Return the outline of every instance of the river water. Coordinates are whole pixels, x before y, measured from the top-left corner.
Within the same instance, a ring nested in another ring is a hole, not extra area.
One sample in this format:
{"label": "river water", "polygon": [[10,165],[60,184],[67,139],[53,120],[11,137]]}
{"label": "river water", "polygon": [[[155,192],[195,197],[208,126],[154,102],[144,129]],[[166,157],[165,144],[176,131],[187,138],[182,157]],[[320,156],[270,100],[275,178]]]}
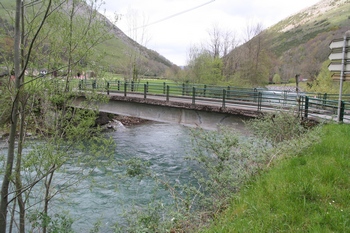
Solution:
{"label": "river water", "polygon": [[[155,180],[148,178],[128,178],[122,179],[118,178],[119,174],[125,173],[125,168],[117,167],[113,169],[115,176],[106,175],[106,171],[100,170],[96,170],[93,175],[95,184],[103,184],[101,185],[91,185],[91,180],[85,180],[78,183],[75,187],[74,192],[63,194],[59,196],[51,202],[51,209],[49,214],[58,213],[64,213],[68,212],[70,217],[74,218],[73,229],[76,232],[89,232],[93,227],[96,222],[100,222],[100,232],[114,232],[113,227],[116,223],[121,224],[126,223],[122,213],[130,211],[133,207],[140,210],[150,204],[152,200],[156,200],[166,204],[171,202],[172,200],[168,192],[164,190],[155,191],[156,185]],[[172,124],[153,122],[148,122],[140,125],[125,127],[120,127],[117,131],[109,132],[107,136],[111,137],[116,141],[115,158],[116,161],[121,161],[127,159],[137,158],[149,163],[149,167],[153,174],[156,174],[172,183],[181,183],[183,184],[191,182],[189,168],[194,168],[195,164],[185,159],[191,152],[191,135],[189,128],[176,124]],[[79,168],[71,167],[66,171],[78,169]]]}
{"label": "river water", "polygon": [[[96,187],[89,190],[90,184],[86,181],[79,183],[74,192],[64,198],[67,202],[55,202],[55,208],[64,211],[69,211],[70,216],[74,218],[73,228],[75,232],[88,232],[93,226],[94,222],[100,221],[102,232],[113,232],[112,228],[116,223],[121,224],[125,221],[121,216],[126,211],[130,211],[132,207],[141,208],[148,205],[155,198],[164,203],[172,201],[170,197],[166,191],[155,194],[156,183],[151,179],[147,178],[137,179],[138,178],[114,179],[106,175],[104,171],[97,171],[94,175],[95,182],[99,184],[103,183],[102,187]],[[116,131],[108,134],[115,140],[116,144],[115,159],[118,160],[137,158],[149,163],[151,171],[159,176],[168,179],[171,183],[178,182],[183,183],[190,182],[190,177],[188,169],[191,165],[189,161],[184,158],[191,152],[190,134],[190,130],[183,126],[176,124],[171,124],[152,122],[126,128],[120,128]],[[123,173],[122,168],[117,168],[113,171]],[[118,182],[117,189],[114,185]]]}

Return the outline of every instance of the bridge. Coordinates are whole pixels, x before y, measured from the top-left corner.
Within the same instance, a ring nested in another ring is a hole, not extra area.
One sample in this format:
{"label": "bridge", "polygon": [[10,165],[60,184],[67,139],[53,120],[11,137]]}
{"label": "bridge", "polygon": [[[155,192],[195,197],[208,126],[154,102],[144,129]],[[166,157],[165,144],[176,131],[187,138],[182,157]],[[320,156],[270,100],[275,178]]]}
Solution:
{"label": "bridge", "polygon": [[[227,125],[234,124],[238,127],[242,125],[242,120],[253,117],[257,117],[268,112],[274,112],[278,110],[285,111],[292,109],[299,114],[300,118],[318,121],[338,121],[338,94],[300,93],[289,91],[268,90],[261,88],[245,88],[223,87],[202,85],[172,84],[163,83],[159,84],[153,84],[146,82],[137,82],[139,83],[117,81],[101,82],[80,80],[78,88],[82,91],[89,91],[93,90],[107,94],[110,97],[108,103],[99,103],[99,111],[121,115],[137,117],[145,119],[163,122],[176,123],[210,129],[216,128],[217,124]],[[344,95],[341,103],[340,114],[340,120],[346,123],[350,123],[350,96]],[[77,104],[84,100],[82,96],[78,101]]]}

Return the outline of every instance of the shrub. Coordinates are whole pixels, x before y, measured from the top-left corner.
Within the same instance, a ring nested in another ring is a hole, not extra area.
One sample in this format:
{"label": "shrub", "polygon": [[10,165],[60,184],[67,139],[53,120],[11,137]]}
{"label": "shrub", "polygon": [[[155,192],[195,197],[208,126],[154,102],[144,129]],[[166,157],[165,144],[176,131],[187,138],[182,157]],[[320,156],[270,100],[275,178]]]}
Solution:
{"label": "shrub", "polygon": [[265,113],[262,117],[248,121],[246,125],[252,132],[255,136],[261,139],[265,140],[273,145],[277,144],[284,141],[293,139],[305,133],[308,130],[302,126],[298,113],[293,111],[294,110],[286,111],[281,110],[271,113]]}

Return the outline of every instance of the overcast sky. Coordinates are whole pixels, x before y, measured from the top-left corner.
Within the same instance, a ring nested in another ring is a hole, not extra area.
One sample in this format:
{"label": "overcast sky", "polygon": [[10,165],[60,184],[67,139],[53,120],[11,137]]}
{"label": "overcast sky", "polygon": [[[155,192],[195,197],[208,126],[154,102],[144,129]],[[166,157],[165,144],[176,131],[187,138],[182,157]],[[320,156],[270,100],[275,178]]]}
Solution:
{"label": "overcast sky", "polygon": [[[244,30],[248,24],[253,24],[260,23],[266,28],[295,13],[320,1],[321,0],[215,0],[104,0],[105,4],[101,8],[102,13],[105,12],[106,17],[112,17],[116,14],[121,15],[121,17],[116,24],[121,30],[148,48],[156,51],[177,65],[186,65],[188,58],[188,54],[189,48],[193,45],[198,45],[207,41],[209,37],[208,33],[215,25],[224,31],[230,31],[234,32],[237,38],[243,38],[244,34]],[[134,38],[131,28],[140,27],[138,30],[139,34],[137,38]],[[141,42],[141,34],[145,38]],[[141,26],[149,25],[145,27]]]}

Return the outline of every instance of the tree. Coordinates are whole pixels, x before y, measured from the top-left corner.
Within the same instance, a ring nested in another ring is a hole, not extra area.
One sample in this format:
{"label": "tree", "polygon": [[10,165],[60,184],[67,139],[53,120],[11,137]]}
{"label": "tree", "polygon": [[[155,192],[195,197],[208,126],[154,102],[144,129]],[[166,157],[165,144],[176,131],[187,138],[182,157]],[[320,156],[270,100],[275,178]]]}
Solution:
{"label": "tree", "polygon": [[262,33],[263,28],[261,24],[257,24],[255,25],[247,25],[246,30],[246,55],[243,66],[243,74],[249,81],[253,85],[257,85],[261,84],[263,76],[267,77],[266,67],[263,63],[264,59],[265,59],[264,55],[264,49]]}
{"label": "tree", "polygon": [[195,83],[215,84],[219,83],[223,80],[222,73],[222,68],[223,64],[221,59],[217,57],[213,57],[211,53],[206,50],[193,46],[190,50],[190,55],[191,59],[188,65],[189,73],[192,78],[192,82]]}
{"label": "tree", "polygon": [[279,74],[275,74],[273,77],[273,83],[278,84],[282,83],[281,82],[281,78]]}
{"label": "tree", "polygon": [[267,49],[265,38],[266,38],[262,31],[263,29],[262,24],[248,24],[246,28],[245,35],[245,43],[240,46],[227,56],[225,59],[230,64],[232,64],[228,67],[234,71],[226,71],[226,74],[237,76],[241,85],[253,86],[257,86],[262,85],[268,82],[272,73],[272,67],[274,59],[272,52]]}
{"label": "tree", "polygon": [[[75,162],[92,164],[86,175],[98,166],[106,165],[99,160],[108,158],[109,153],[105,150],[110,147],[111,141],[99,138],[99,128],[91,128],[95,123],[96,111],[72,108],[71,104],[79,93],[73,90],[70,84],[75,75],[74,71],[81,68],[83,59],[86,66],[93,57],[93,48],[99,43],[107,38],[104,30],[103,23],[97,14],[97,1],[91,1],[89,6],[84,1],[78,0],[65,1],[61,0],[49,0],[27,5],[22,0],[17,0],[16,5],[14,51],[14,81],[9,80],[2,94],[10,107],[2,109],[4,117],[2,123],[10,125],[9,144],[6,161],[4,165],[4,176],[1,189],[0,216],[0,233],[4,232],[8,229],[12,230],[16,209],[16,201],[19,206],[19,231],[24,233],[27,209],[37,208],[36,217],[41,216],[40,223],[43,232],[47,232],[50,221],[48,206],[51,200],[60,192],[66,189],[77,181],[65,183],[64,189],[53,192],[51,187],[55,181],[54,174],[62,168],[70,158],[69,154],[76,149],[83,151],[90,150],[96,152],[87,156],[77,156]],[[49,70],[66,70],[64,77],[59,79],[46,79],[34,77],[24,81],[24,75],[28,68],[37,69],[45,66]],[[30,153],[23,156],[23,150],[25,139],[25,133],[27,129],[35,130],[46,143],[40,145],[36,144],[30,146]],[[35,205],[27,207],[29,193],[34,192],[34,186],[45,192],[39,192],[40,201]],[[86,98],[91,101],[102,99],[99,95],[93,93]],[[22,175],[24,171],[32,171],[31,175],[24,178]],[[30,7],[30,11],[23,12],[24,6]],[[95,109],[92,104],[85,109]],[[8,221],[8,213],[12,214]],[[86,147],[87,142],[92,146]],[[76,178],[85,178],[81,176]]]}
{"label": "tree", "polygon": [[220,29],[218,25],[214,25],[211,30],[208,31],[209,36],[209,40],[207,44],[207,49],[211,54],[214,58],[221,59],[223,64],[222,65],[222,75],[227,83],[229,80],[229,76],[233,74],[234,72],[234,61],[231,59],[227,59],[227,55],[234,49],[238,46],[238,42],[237,38],[234,32],[226,30]]}
{"label": "tree", "polygon": [[[323,94],[326,93],[339,93],[339,81],[335,81],[332,79],[332,75],[328,68],[330,61],[328,60],[323,63],[318,75],[314,81],[308,82],[307,88],[308,87],[308,92],[314,92]],[[349,83],[345,82],[343,84],[343,93],[350,93],[350,87]]]}
{"label": "tree", "polygon": [[135,10],[129,8],[127,15],[128,31],[129,37],[133,40],[132,43],[138,42],[141,46],[131,47],[131,46],[125,50],[126,59],[125,64],[121,65],[124,67],[124,78],[127,82],[129,80],[136,81],[139,79],[139,75],[143,75],[149,70],[145,68],[145,62],[142,56],[143,46],[146,46],[150,39],[147,36],[147,31],[145,26],[148,22],[147,16],[143,15],[141,24],[140,26],[139,19],[139,13]]}
{"label": "tree", "polygon": [[198,82],[209,84],[217,84],[224,81],[224,77],[227,76],[225,72],[229,69],[228,67],[232,66],[231,60],[223,59],[228,53],[236,47],[238,43],[236,39],[235,34],[230,31],[225,31],[221,29],[215,24],[212,29],[208,30],[209,40],[205,43],[200,46],[194,45],[190,47],[189,52],[189,59],[188,64],[190,76],[192,76],[193,81]]}
{"label": "tree", "polygon": [[208,48],[211,53],[211,54],[214,58],[218,58],[221,56],[222,50],[223,45],[221,39],[220,31],[217,26],[214,26],[212,30],[208,32],[208,33],[210,37],[209,41]]}
{"label": "tree", "polygon": [[21,0],[16,0],[15,28],[14,57],[14,67],[15,80],[13,93],[11,97],[12,101],[12,107],[10,116],[10,128],[9,143],[6,163],[4,176],[1,189],[0,214],[0,233],[6,233],[7,217],[7,209],[9,202],[9,189],[15,157],[15,145],[17,130],[18,117],[19,101],[19,97],[21,86],[21,81],[24,72],[21,72],[21,56],[20,52],[21,40],[20,21],[21,13]]}
{"label": "tree", "polygon": [[215,23],[209,31],[208,29],[209,40],[204,47],[205,49],[209,51],[212,56],[216,58],[222,58],[224,57],[239,44],[235,34],[231,31],[222,29],[217,25]]}

